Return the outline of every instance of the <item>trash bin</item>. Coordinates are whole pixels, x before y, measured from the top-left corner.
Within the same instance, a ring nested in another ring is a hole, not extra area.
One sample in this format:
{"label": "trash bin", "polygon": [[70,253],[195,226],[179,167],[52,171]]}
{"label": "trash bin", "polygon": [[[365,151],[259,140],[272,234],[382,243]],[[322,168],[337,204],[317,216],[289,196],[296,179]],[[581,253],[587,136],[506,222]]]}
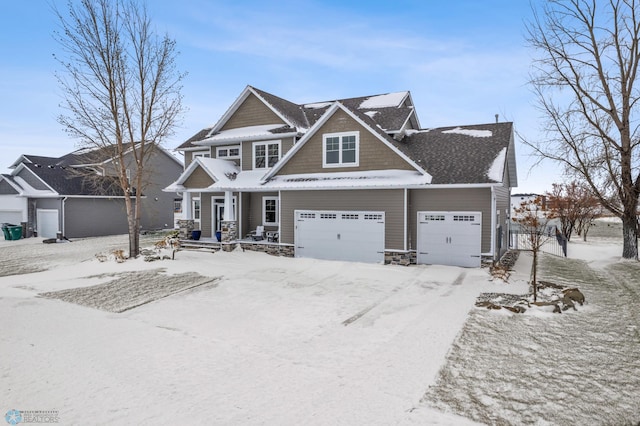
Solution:
{"label": "trash bin", "polygon": [[11,235],[10,235],[7,227],[6,226],[2,226],[2,232],[3,230],[5,240],[11,240]]}
{"label": "trash bin", "polygon": [[18,225],[19,226],[8,226],[7,229],[8,232],[11,237],[10,239],[13,240],[18,240],[22,238],[22,226]]}
{"label": "trash bin", "polygon": [[199,240],[201,236],[201,230],[193,230],[192,233],[192,239],[195,240]]}

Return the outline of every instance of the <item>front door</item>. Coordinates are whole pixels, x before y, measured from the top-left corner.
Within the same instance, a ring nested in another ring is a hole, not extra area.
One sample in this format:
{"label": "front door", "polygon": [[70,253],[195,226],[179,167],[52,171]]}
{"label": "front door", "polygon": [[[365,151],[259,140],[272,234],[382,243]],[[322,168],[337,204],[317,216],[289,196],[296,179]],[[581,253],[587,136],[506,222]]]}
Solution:
{"label": "front door", "polygon": [[[221,223],[224,219],[224,198],[212,198],[212,231],[215,236],[215,232],[220,231],[222,227]],[[234,211],[236,208],[236,197],[233,197],[233,205]],[[237,215],[237,209],[236,212]]]}

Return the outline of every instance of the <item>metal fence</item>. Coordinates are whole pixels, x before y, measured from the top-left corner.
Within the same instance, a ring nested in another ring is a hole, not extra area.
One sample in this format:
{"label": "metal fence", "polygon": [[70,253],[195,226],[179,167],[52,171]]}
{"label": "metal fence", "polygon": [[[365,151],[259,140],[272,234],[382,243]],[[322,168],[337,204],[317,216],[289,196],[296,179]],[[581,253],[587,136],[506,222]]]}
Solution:
{"label": "metal fence", "polygon": [[[546,239],[540,249],[540,251],[546,253],[561,257],[567,257],[567,245],[566,240],[563,236],[557,237],[553,234],[549,233],[542,237]],[[531,250],[531,244],[530,233],[523,232],[519,230],[510,230],[510,248],[517,250]]]}

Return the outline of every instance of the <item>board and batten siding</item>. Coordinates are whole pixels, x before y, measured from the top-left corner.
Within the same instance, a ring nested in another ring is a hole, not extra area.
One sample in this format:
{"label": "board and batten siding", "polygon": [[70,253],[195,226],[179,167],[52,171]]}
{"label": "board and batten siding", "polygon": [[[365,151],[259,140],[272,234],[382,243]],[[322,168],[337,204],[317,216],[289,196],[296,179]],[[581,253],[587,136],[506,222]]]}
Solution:
{"label": "board and batten siding", "polygon": [[213,179],[201,168],[203,167],[197,166],[183,184],[184,188],[206,188],[214,183]]}
{"label": "board and batten siding", "polygon": [[222,127],[221,130],[227,130],[242,127],[275,124],[285,124],[282,119],[253,94],[249,94],[249,95]]}
{"label": "board and batten siding", "polygon": [[381,189],[375,190],[291,191],[281,191],[280,206],[280,242],[294,244],[295,210],[325,210],[348,211],[385,211],[385,250],[404,250],[404,190]]}
{"label": "board and batten siding", "polygon": [[490,252],[491,248],[491,218],[492,214],[491,203],[491,188],[458,188],[456,189],[415,189],[409,190],[409,205],[408,210],[409,218],[409,233],[410,239],[409,244],[411,250],[415,250],[417,243],[417,212],[422,211],[481,211],[482,215],[482,253]]}
{"label": "board and batten siding", "polygon": [[[310,137],[293,157],[278,171],[277,175],[336,172],[346,172],[395,169],[402,170],[416,170],[413,167],[377,137],[342,110],[337,110],[335,114],[315,133]],[[338,133],[359,131],[359,167],[339,167],[323,168],[323,135],[329,133]]]}

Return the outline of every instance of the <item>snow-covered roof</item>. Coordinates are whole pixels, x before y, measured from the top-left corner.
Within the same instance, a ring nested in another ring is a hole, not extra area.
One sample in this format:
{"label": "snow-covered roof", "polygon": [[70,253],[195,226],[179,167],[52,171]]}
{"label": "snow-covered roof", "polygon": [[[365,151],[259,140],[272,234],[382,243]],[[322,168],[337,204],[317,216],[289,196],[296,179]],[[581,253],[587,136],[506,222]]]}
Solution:
{"label": "snow-covered roof", "polygon": [[[245,141],[256,140],[270,139],[275,136],[282,136],[289,133],[296,134],[297,132],[292,129],[287,128],[283,129],[283,124],[269,124],[263,125],[249,126],[220,131],[217,133],[199,141],[192,143],[195,145],[213,145],[219,143],[225,143]],[[274,131],[284,129],[284,133]]]}
{"label": "snow-covered roof", "polygon": [[273,177],[262,187],[277,190],[285,190],[344,189],[402,188],[408,186],[414,186],[427,185],[431,182],[431,177],[416,171],[404,170],[377,170],[373,171],[343,172],[290,175],[279,175]]}
{"label": "snow-covered roof", "polygon": [[379,95],[369,97],[360,103],[359,108],[362,109],[368,109],[390,107],[399,107],[407,96],[409,92],[404,91],[402,92],[398,92]]}

